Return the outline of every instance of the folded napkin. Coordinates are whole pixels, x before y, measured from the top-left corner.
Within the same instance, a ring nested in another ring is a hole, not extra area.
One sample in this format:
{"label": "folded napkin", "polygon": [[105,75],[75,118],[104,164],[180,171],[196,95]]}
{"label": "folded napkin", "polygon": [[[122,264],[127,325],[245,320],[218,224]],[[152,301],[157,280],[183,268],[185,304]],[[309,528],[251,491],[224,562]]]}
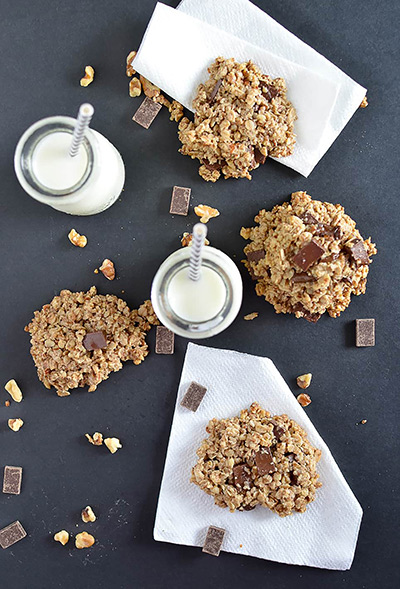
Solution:
{"label": "folded napkin", "polygon": [[[154,532],[154,540],[202,547],[209,524],[226,529],[222,550],[285,563],[340,570],[349,569],[352,563],[362,516],[362,510],[334,460],[328,448],[290,390],[271,360],[232,351],[209,348],[189,343],[181,377],[158,504]],[[190,482],[191,468],[197,461],[196,451],[206,434],[205,427],[212,417],[222,418],[236,415],[255,401],[273,414],[287,414],[305,429],[312,444],[322,450],[322,457],[317,467],[323,486],[317,490],[315,501],[307,506],[307,512],[282,518],[265,508],[259,507],[253,511],[233,513],[214,505],[212,497],[206,494],[196,485]],[[194,413],[179,405],[192,379],[208,389],[198,411]]]}

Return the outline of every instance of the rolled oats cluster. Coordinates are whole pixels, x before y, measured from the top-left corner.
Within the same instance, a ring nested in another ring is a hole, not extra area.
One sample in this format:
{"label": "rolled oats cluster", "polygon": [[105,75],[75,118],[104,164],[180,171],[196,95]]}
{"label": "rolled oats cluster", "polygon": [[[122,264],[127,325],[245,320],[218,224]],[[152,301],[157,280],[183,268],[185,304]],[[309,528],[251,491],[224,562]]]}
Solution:
{"label": "rolled oats cluster", "polygon": [[[88,292],[72,292],[64,289],[39,311],[35,311],[33,320],[24,329],[31,334],[31,354],[34,360],[39,378],[47,388],[54,387],[59,396],[70,395],[69,390],[74,388],[88,386],[90,391],[94,391],[99,383],[108,378],[110,373],[120,370],[123,366],[122,362],[130,360],[138,366],[148,354],[148,348],[145,339],[146,332],[158,322],[151,305],[151,301],[146,301],[136,310],[130,310],[126,302],[113,295],[98,295],[96,288],[92,287]],[[107,342],[104,348],[88,350],[83,343],[88,335],[102,334]]]}
{"label": "rolled oats cluster", "polygon": [[267,156],[280,157],[292,155],[295,143],[295,136],[293,130],[296,114],[294,107],[286,98],[286,85],[283,78],[274,79],[260,72],[252,62],[238,63],[233,59],[218,57],[209,68],[210,78],[199,86],[193,105],[195,110],[194,123],[185,117],[180,121],[178,134],[182,145],[180,152],[200,161],[199,173],[205,180],[215,182],[222,173],[225,178],[251,178],[250,171],[259,167],[265,160]]}
{"label": "rolled oats cluster", "polygon": [[316,322],[326,310],[331,317],[337,317],[350,303],[352,294],[359,295],[365,293],[370,259],[377,251],[370,238],[364,240],[356,227],[356,223],[345,213],[342,206],[314,200],[305,192],[296,192],[291,195],[291,201],[275,206],[271,211],[261,210],[255,218],[257,226],[250,228],[242,228],[240,236],[251,241],[244,249],[247,258],[244,263],[253,279],[257,281],[256,292],[273,305],[277,313],[294,313],[296,317],[303,317],[311,322]]}
{"label": "rolled oats cluster", "polygon": [[249,409],[242,410],[239,416],[225,419],[212,419],[206,429],[209,436],[202,443],[197,452],[199,458],[192,470],[191,480],[209,495],[213,496],[215,504],[221,507],[228,507],[231,512],[251,510],[259,504],[272,510],[282,517],[290,515],[294,512],[305,512],[307,505],[315,499],[316,491],[321,485],[316,467],[322,452],[311,445],[304,430],[286,415],[273,416],[254,402]]}

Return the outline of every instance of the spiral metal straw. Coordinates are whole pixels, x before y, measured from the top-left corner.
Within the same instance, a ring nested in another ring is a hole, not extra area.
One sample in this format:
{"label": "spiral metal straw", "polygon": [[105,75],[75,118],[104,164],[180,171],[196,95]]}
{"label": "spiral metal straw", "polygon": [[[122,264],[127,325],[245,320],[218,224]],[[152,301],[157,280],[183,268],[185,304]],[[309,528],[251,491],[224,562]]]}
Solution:
{"label": "spiral metal straw", "polygon": [[70,157],[75,157],[78,153],[80,147],[84,138],[87,129],[94,113],[94,108],[90,103],[85,103],[80,106],[70,148],[69,153]]}
{"label": "spiral metal straw", "polygon": [[202,251],[204,246],[205,240],[207,233],[207,227],[201,223],[197,223],[193,228],[193,236],[191,248],[189,275],[189,279],[196,281],[199,279],[200,275],[202,256]]}

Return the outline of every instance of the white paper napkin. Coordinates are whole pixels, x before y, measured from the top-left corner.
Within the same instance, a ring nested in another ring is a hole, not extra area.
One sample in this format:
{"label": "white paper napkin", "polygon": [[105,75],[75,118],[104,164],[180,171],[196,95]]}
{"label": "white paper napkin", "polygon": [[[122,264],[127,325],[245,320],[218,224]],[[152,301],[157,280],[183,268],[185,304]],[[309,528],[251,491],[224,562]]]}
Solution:
{"label": "white paper napkin", "polygon": [[[209,348],[189,343],[181,377],[158,504],[154,532],[154,540],[193,546],[202,546],[208,526],[213,525],[226,529],[222,550],[285,563],[340,570],[349,569],[352,563],[362,516],[362,510],[324,442],[275,367],[271,360],[232,351]],[[316,500],[307,507],[307,512],[282,518],[265,508],[259,507],[253,511],[233,513],[214,505],[212,497],[206,494],[196,485],[190,482],[191,469],[197,460],[196,451],[206,434],[205,427],[210,419],[233,416],[255,401],[273,414],[286,413],[306,430],[311,443],[322,450],[322,457],[317,469],[323,486],[317,490]],[[192,379],[209,389],[195,414],[179,404]]]}
{"label": "white paper napkin", "polygon": [[135,69],[189,109],[193,110],[192,104],[199,84],[208,78],[207,69],[217,56],[232,57],[241,62],[251,59],[265,72],[274,77],[285,77],[288,89],[288,97],[296,108],[298,119],[295,124],[296,140],[295,153],[291,157],[277,159],[307,177],[321,156],[322,142],[339,90],[339,84],[313,70],[281,57],[272,45],[268,51],[239,38],[231,35],[202,21],[158,2],[155,9],[134,62]]}

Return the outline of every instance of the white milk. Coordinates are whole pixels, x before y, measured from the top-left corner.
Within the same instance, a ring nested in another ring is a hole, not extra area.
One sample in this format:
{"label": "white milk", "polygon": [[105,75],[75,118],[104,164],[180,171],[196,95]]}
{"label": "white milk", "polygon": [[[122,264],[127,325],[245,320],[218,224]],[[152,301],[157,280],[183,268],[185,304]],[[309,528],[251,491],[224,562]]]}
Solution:
{"label": "white milk", "polygon": [[39,141],[33,152],[32,159],[32,170],[34,175],[43,186],[51,190],[62,191],[70,188],[76,185],[84,175],[88,164],[88,157],[85,149],[80,149],[75,157],[70,157],[68,153],[71,143],[71,134],[64,132],[55,132],[47,135]]}
{"label": "white milk", "polygon": [[227,294],[227,289],[221,277],[211,268],[203,267],[198,281],[194,281],[189,278],[188,268],[184,268],[177,272],[170,282],[168,288],[167,294],[170,306],[176,315],[189,322],[197,322],[208,321],[217,315],[222,309],[226,300]]}

